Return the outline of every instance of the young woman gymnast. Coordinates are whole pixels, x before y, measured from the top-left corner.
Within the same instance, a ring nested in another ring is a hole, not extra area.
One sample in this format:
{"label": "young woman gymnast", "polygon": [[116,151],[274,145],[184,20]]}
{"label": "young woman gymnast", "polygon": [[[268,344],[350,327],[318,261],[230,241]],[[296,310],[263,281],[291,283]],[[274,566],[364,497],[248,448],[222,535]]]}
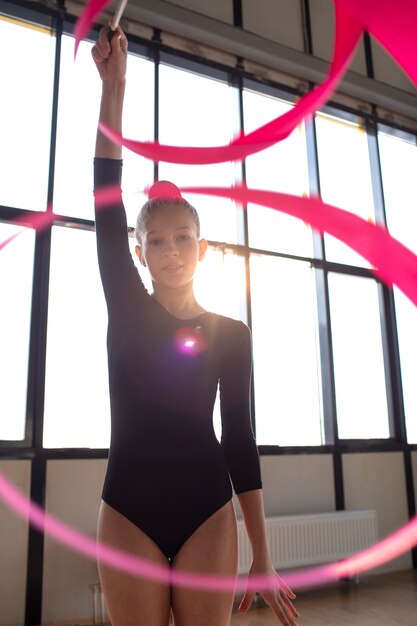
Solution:
{"label": "young woman gymnast", "polygon": [[[252,549],[252,563],[249,576],[271,576],[271,588],[260,593],[283,626],[294,626],[298,615],[290,600],[296,597],[273,569],[266,535],[259,459],[250,419],[251,338],[248,327],[242,322],[206,311],[196,300],[192,281],[198,264],[204,258],[208,243],[200,237],[198,214],[172,183],[159,182],[150,187],[149,198],[139,213],[136,229],[136,253],[141,264],[149,269],[154,293],[147,294],[129,252],[126,217],[121,196],[110,206],[96,208],[96,230],[99,265],[108,311],[108,361],[111,408],[111,441],[98,524],[98,540],[153,562],[189,572],[237,577],[237,536],[235,511],[232,500],[232,484],[241,508]],[[233,589],[211,591],[172,586],[123,573],[97,559],[101,583],[113,626],[168,626],[171,610],[176,626],[229,626],[234,597]],[[100,120],[121,132],[128,42],[119,26],[109,43],[109,29],[103,28],[91,52],[102,81]],[[98,130],[94,166],[96,191],[107,186],[120,186],[122,167],[121,150]],[[222,431],[221,444],[216,439],[212,422],[213,410],[218,384],[220,388]],[[245,612],[253,602],[254,590],[247,590],[238,609]]]}

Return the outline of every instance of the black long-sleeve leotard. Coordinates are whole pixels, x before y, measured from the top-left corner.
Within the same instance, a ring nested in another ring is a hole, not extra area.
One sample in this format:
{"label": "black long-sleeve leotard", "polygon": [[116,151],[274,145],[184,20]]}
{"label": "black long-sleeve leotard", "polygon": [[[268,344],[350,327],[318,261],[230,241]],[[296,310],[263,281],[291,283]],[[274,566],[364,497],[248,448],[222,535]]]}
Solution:
{"label": "black long-sleeve leotard", "polygon": [[[108,361],[111,414],[111,439],[108,463],[102,497],[105,502],[122,514],[155,541],[168,558],[172,559],[186,540],[211,515],[230,500],[232,493],[230,478],[236,493],[262,488],[259,459],[250,419],[250,383],[252,364],[251,340],[249,328],[240,321],[208,312],[188,320],[179,319],[172,315],[146,291],[135,266],[128,245],[126,216],[120,191],[111,205],[98,206],[98,191],[109,186],[120,188],[122,160],[96,158],[94,163],[96,202],[96,230],[99,267],[108,310]],[[175,339],[178,329],[192,327],[204,338],[205,349],[198,353],[180,350]],[[213,411],[218,385],[220,389],[222,431],[221,444],[216,438],[213,426]]]}

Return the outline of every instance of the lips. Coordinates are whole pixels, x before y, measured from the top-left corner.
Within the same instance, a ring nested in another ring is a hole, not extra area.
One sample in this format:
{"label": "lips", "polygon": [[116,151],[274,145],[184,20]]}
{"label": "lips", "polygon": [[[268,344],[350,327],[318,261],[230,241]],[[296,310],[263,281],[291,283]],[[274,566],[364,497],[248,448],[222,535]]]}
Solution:
{"label": "lips", "polygon": [[164,268],[163,269],[168,272],[174,272],[178,271],[182,269],[182,265],[175,264],[177,265],[170,265],[164,266]]}

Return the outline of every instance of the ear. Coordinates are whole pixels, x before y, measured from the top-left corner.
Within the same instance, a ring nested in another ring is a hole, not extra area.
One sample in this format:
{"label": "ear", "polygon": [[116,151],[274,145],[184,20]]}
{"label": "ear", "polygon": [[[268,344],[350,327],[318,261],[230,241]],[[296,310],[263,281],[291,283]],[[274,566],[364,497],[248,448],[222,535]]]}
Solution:
{"label": "ear", "polygon": [[141,247],[138,245],[136,245],[135,248],[135,252],[141,264],[145,267],[147,266],[146,263]]}
{"label": "ear", "polygon": [[201,239],[199,242],[199,261],[202,261],[205,257],[208,246],[207,240],[205,239]]}

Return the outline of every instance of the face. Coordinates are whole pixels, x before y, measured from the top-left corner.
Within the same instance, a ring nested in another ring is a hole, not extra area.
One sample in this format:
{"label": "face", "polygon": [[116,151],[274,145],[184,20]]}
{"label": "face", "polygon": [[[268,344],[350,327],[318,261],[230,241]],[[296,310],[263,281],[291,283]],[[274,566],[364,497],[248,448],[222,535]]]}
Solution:
{"label": "face", "polygon": [[196,224],[188,210],[180,206],[163,206],[155,210],[147,222],[145,231],[142,235],[142,247],[136,246],[136,253],[142,265],[147,266],[154,284],[173,289],[192,284],[198,261],[204,258],[208,243],[204,240],[198,240]]}

